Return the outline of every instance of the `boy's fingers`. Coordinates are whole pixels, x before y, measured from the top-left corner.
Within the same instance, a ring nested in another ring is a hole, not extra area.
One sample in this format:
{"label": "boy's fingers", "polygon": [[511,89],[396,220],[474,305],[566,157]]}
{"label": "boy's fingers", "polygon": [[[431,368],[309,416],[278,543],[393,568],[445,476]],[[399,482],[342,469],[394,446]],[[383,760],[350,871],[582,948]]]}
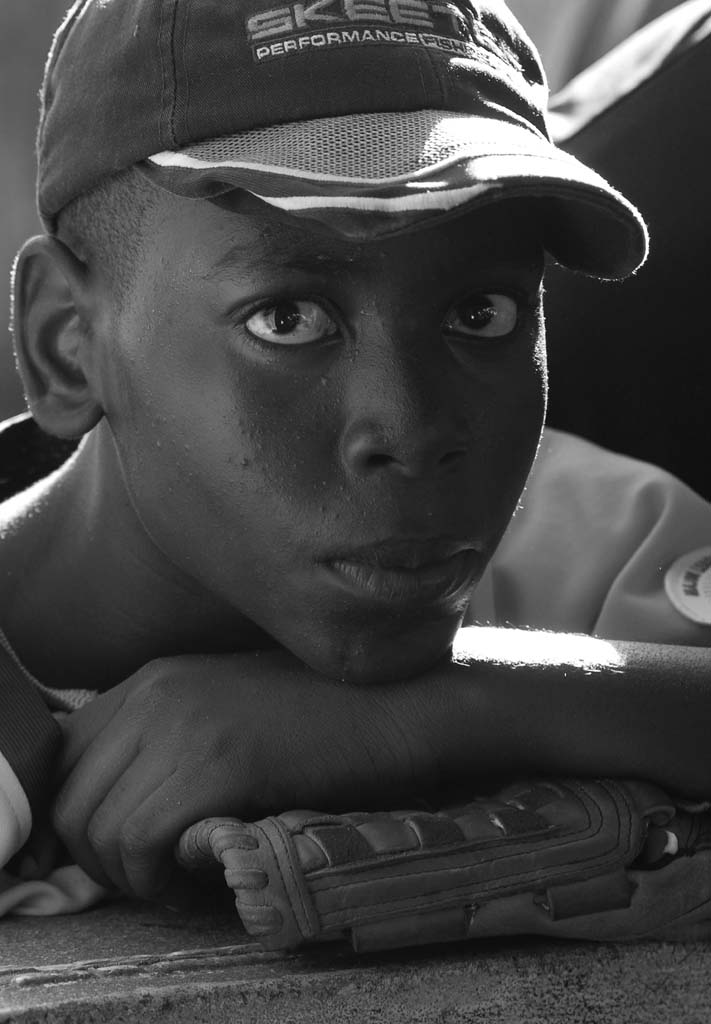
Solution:
{"label": "boy's fingers", "polygon": [[174,865],[174,849],[184,830],[202,818],[229,814],[232,802],[227,796],[206,798],[206,788],[194,779],[186,778],[184,772],[177,770],[137,810],[125,825],[125,841],[122,845],[123,868],[131,891],[140,897],[165,899],[165,887],[170,879],[175,880]]}
{"label": "boy's fingers", "polygon": [[137,744],[129,742],[119,733],[106,728],[98,739],[85,750],[66,779],[55,800],[52,810],[52,819],[55,830],[75,860],[100,884],[110,883],[94,851],[89,834],[89,823],[119,778],[126,772],[138,753]]}
{"label": "boy's fingers", "polygon": [[[161,785],[163,781],[163,772],[156,772],[154,758],[145,751],[139,754],[117,780],[92,815],[87,827],[88,856],[92,857],[113,883],[124,892],[144,895],[135,890],[124,869],[125,849],[132,849],[136,842],[132,824],[136,813]],[[148,860],[152,859],[152,837],[149,830],[143,845]]]}
{"label": "boy's fingers", "polygon": [[174,847],[183,831],[194,819],[195,811],[176,815],[165,807],[162,814],[155,807],[156,801],[155,797],[145,803],[127,825],[126,841],[122,846],[123,867],[130,891],[144,899],[167,898],[166,888],[174,873]]}

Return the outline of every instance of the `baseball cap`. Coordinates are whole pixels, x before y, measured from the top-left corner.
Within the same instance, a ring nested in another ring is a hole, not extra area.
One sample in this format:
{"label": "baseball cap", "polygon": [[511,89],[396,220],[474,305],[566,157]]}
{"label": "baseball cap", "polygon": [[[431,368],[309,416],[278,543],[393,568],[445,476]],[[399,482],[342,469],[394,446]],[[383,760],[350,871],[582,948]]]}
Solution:
{"label": "baseball cap", "polygon": [[551,143],[546,124],[547,87],[539,57],[522,28],[501,0],[76,0],[56,34],[46,67],[38,142],[38,207],[50,229],[66,204],[115,173],[135,165],[161,187],[184,197],[209,198],[240,188],[296,216],[368,211],[386,225],[446,216],[506,198],[533,198],[542,206],[546,248],[559,263],[594,276],[614,279],[630,275],[647,257],[647,231],[638,210],[598,174]]}

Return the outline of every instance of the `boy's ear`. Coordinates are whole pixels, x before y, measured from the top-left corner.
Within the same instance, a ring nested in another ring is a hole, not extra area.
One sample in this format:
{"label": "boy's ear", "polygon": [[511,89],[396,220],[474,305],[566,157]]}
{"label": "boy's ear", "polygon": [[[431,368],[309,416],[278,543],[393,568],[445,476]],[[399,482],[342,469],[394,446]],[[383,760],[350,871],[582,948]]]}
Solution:
{"label": "boy's ear", "polygon": [[60,240],[46,235],[29,239],[18,253],[14,277],[13,329],[16,356],[30,410],[40,427],[48,433],[64,438],[77,438],[88,432],[103,417],[103,410],[93,391],[86,371],[90,357],[90,339],[87,327],[88,299],[87,268]]}

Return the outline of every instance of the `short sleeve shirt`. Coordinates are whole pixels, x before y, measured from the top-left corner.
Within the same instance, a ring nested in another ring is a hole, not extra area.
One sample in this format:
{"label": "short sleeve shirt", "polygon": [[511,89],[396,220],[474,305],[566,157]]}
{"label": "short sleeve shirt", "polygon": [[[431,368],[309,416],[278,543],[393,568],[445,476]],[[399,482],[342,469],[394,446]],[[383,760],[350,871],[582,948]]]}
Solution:
{"label": "short sleeve shirt", "polygon": [[[543,434],[539,454],[516,513],[473,596],[465,622],[471,624],[507,625],[592,634],[611,639],[694,645],[711,645],[711,625],[694,620],[711,618],[711,506],[673,476],[652,465],[611,453],[577,437],[548,429]],[[684,566],[698,567],[709,585],[708,600],[684,601],[693,573],[683,573]]]}

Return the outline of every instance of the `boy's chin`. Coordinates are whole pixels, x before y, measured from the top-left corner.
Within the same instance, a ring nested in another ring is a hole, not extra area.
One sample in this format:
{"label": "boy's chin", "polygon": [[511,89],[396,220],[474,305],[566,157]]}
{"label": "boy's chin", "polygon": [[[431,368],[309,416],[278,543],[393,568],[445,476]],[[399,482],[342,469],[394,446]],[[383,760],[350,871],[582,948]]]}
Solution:
{"label": "boy's chin", "polygon": [[434,636],[402,637],[397,641],[388,643],[368,641],[355,642],[336,654],[317,659],[321,664],[312,664],[312,668],[327,676],[353,684],[365,686],[393,682],[415,677],[427,671],[449,656],[456,629],[449,628]]}

